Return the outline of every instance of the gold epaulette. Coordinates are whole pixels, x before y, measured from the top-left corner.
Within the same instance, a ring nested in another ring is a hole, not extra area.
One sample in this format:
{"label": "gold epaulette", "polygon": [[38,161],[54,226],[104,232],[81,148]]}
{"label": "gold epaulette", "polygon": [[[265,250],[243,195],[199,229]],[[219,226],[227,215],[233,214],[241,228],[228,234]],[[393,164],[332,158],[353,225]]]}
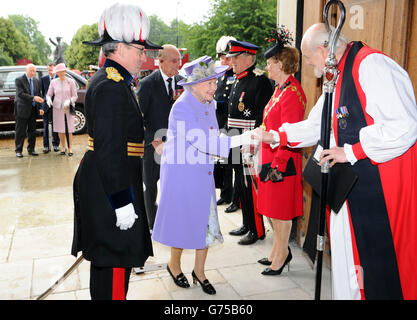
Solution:
{"label": "gold epaulette", "polygon": [[262,70],[258,68],[255,68],[253,71],[253,72],[256,76],[260,76],[264,74],[265,72]]}
{"label": "gold epaulette", "polygon": [[118,82],[125,79],[120,75],[120,74],[116,68],[112,67],[108,67],[105,69],[107,74],[107,78],[113,80],[113,81]]}
{"label": "gold epaulette", "polygon": [[[139,143],[127,142],[127,154],[128,156],[143,157],[144,153],[144,145],[143,143]],[[88,150],[93,151],[94,151],[94,139],[90,137],[89,136],[88,145]]]}

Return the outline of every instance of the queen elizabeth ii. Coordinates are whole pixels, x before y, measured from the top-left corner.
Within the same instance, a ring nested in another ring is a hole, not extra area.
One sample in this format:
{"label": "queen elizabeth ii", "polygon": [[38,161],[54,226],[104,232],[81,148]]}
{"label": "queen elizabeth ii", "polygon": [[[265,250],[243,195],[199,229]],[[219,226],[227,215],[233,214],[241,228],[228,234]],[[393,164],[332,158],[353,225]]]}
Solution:
{"label": "queen elizabeth ii", "polygon": [[224,242],[219,226],[215,196],[215,187],[213,175],[214,161],[220,157],[227,157],[231,148],[244,144],[250,144],[251,132],[246,132],[239,136],[229,137],[225,135],[220,136],[217,123],[213,96],[217,88],[217,79],[225,73],[227,66],[216,67],[210,56],[204,56],[184,65],[185,77],[179,84],[183,86],[184,92],[173,106],[169,118],[167,140],[164,144],[161,159],[160,183],[161,195],[152,236],[155,241],[171,247],[171,256],[167,266],[167,270],[177,285],[184,288],[188,288],[189,284],[181,269],[181,256],[183,249],[195,249],[196,253],[194,269],[191,274],[195,285],[198,281],[204,292],[210,294],[217,293],[205,276],[204,267],[209,246]]}

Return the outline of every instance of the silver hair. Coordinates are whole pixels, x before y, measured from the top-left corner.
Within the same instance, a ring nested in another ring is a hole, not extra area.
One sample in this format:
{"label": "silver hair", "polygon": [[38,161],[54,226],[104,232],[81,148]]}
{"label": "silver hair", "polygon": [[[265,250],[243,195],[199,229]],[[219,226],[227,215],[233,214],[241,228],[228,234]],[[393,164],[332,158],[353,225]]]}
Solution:
{"label": "silver hair", "polygon": [[102,50],[103,54],[106,58],[111,54],[115,53],[117,49],[119,42],[109,42],[111,43],[107,43],[102,46]]}
{"label": "silver hair", "polygon": [[[329,42],[329,33],[328,33],[326,28],[320,28],[319,30],[315,30],[314,36],[310,36],[307,44],[310,51],[313,52],[320,46],[324,46],[328,47],[330,45]],[[343,35],[341,33],[336,44],[335,48],[336,52],[340,51],[340,50],[345,48],[345,47],[349,42],[347,38]],[[332,33],[333,34],[335,30],[334,26],[330,26]],[[307,34],[310,30],[309,30],[305,33]]]}
{"label": "silver hair", "polygon": [[169,44],[165,44],[161,47],[164,49],[160,49],[158,53],[158,59],[162,60],[166,59],[167,54],[167,50],[171,49],[174,50],[176,50],[180,55],[178,48],[176,46]]}

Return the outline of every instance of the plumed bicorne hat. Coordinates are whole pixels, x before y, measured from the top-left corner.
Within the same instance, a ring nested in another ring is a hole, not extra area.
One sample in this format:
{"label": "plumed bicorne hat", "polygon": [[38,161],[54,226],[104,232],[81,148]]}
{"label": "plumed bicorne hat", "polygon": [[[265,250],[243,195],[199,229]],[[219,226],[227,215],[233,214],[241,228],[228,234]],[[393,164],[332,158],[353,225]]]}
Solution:
{"label": "plumed bicorne hat", "polygon": [[269,48],[265,50],[264,55],[265,58],[268,59],[280,52],[285,46],[291,44],[292,40],[294,42],[292,33],[283,25],[281,25],[276,29],[272,30],[270,34],[266,39],[270,46]]}
{"label": "plumed bicorne hat", "polygon": [[178,85],[184,86],[188,85],[195,84],[209,80],[218,78],[224,75],[229,66],[220,66],[216,67],[215,63],[210,56],[203,56],[198,58],[191,62],[184,64],[183,68],[182,68],[185,72],[185,78],[178,82]]}
{"label": "plumed bicorne hat", "polygon": [[101,46],[107,43],[117,42],[121,42],[129,44],[139,44],[145,46],[146,49],[162,49],[162,47],[156,45],[148,40],[150,29],[150,22],[148,17],[140,7],[135,5],[122,4],[116,3],[103,11],[98,23],[98,31],[100,38],[96,40],[88,41],[84,41],[83,44],[95,46]]}
{"label": "plumed bicorne hat", "polygon": [[228,52],[229,47],[228,46],[229,42],[233,40],[235,40],[237,39],[231,36],[222,36],[217,42],[216,46],[216,50],[217,56],[218,57],[221,55],[226,55]]}

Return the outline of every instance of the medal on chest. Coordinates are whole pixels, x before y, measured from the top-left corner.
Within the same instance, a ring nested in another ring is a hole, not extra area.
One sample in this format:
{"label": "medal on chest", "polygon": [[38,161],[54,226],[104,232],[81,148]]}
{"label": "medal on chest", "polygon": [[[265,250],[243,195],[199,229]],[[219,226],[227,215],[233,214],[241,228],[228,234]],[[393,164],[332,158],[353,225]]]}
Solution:
{"label": "medal on chest", "polygon": [[245,92],[242,92],[242,93],[239,99],[238,110],[241,112],[243,112],[245,108],[245,106],[243,102],[243,97],[244,99]]}
{"label": "medal on chest", "polygon": [[341,106],[343,107],[340,107],[335,110],[337,119],[338,119],[339,128],[343,130],[347,128],[347,120],[345,120],[349,117],[349,113],[346,106]]}

